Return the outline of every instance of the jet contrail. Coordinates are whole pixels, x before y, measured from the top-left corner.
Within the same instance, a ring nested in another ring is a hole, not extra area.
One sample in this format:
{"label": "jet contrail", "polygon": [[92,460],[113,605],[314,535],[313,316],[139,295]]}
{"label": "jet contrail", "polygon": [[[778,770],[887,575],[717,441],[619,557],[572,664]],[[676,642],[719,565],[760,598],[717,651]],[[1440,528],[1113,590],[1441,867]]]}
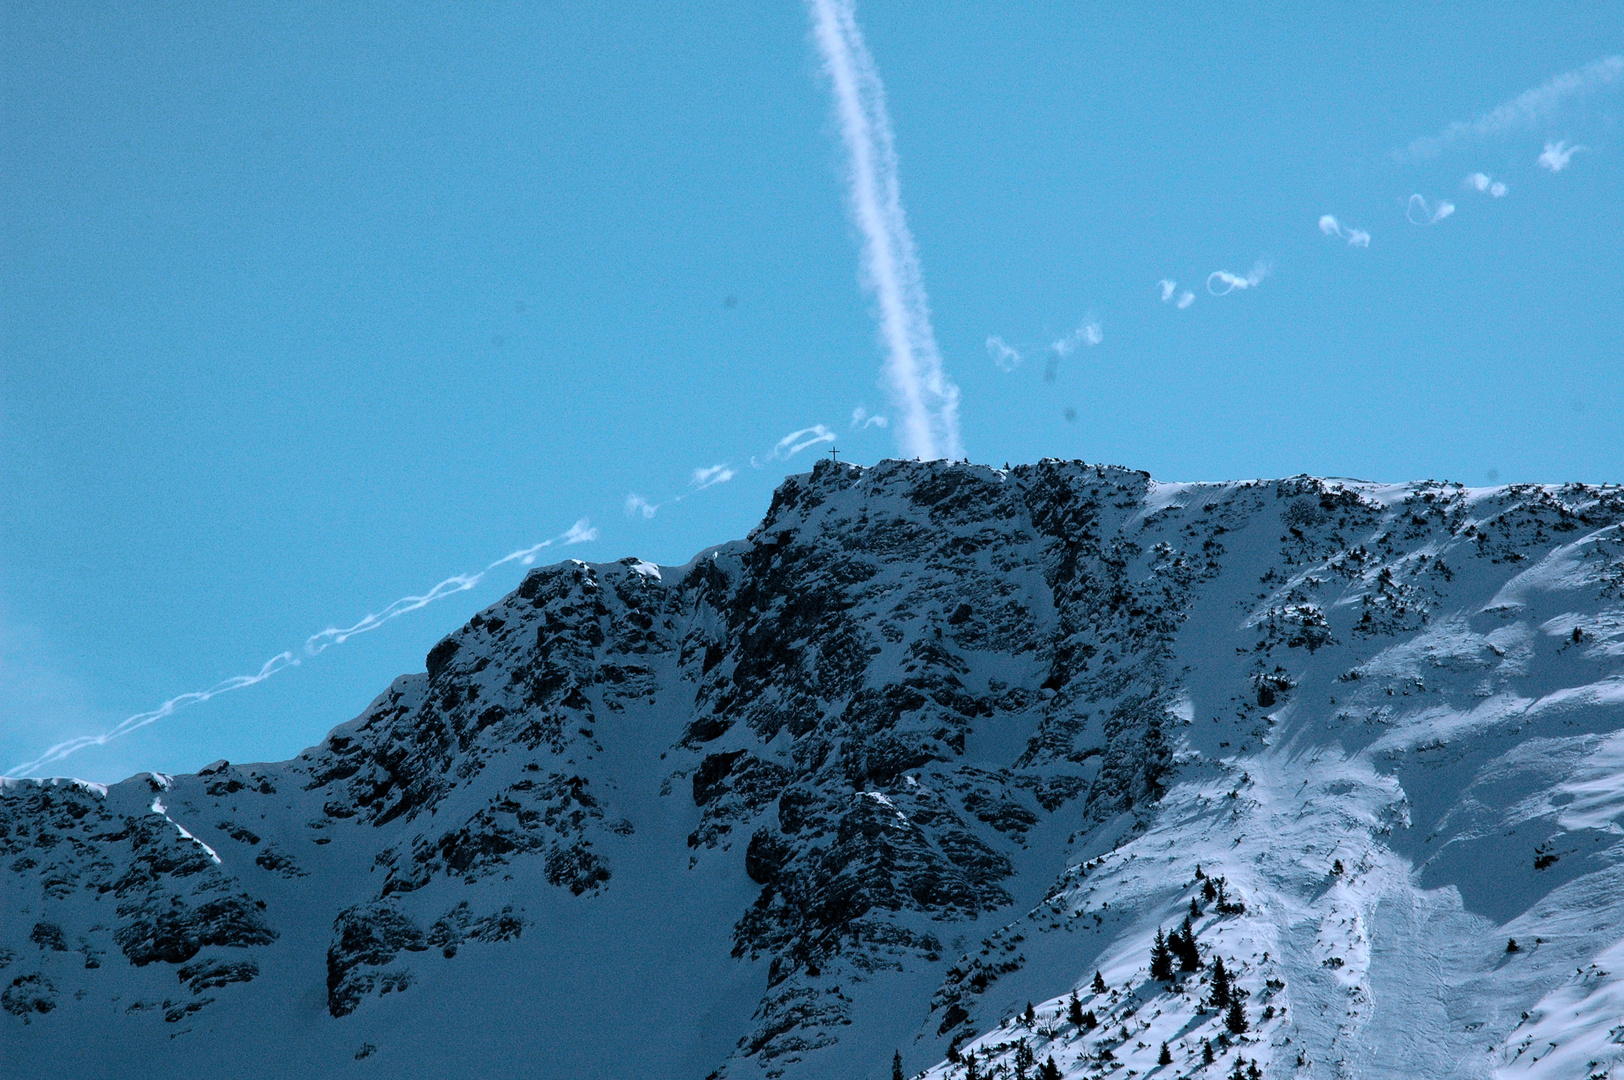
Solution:
{"label": "jet contrail", "polygon": [[[330,627],[307,638],[302,651],[311,658],[358,634],[374,630],[397,617],[478,585],[490,570],[514,560],[528,566],[534,562],[537,551],[557,544],[565,546],[597,539],[598,531],[583,517],[563,534],[494,561],[484,571],[447,578],[424,594],[404,597],[346,628]],[[219,695],[258,684],[284,669],[301,664],[293,651],[285,651],[269,659],[256,674],[230,677],[204,690],[182,694],[168,700],[153,710],[132,715],[104,733],[78,736],[55,744],[34,760],[16,766],[1,775],[5,778],[21,778],[85,748],[104,745],[171,715],[185,707],[205,702]]]}
{"label": "jet contrail", "polygon": [[853,0],[809,0],[814,36],[833,90],[842,136],[849,159],[848,175],[850,208],[863,238],[863,283],[876,299],[880,332],[886,348],[885,372],[899,412],[898,439],[904,455],[921,459],[962,457],[958,418],[958,388],[945,374],[933,331],[917,253],[901,204],[893,139],[882,83],[856,23]]}
{"label": "jet contrail", "polygon": [[154,710],[133,715],[106,732],[95,735],[78,736],[50,747],[35,760],[16,766],[4,774],[4,778],[19,778],[86,748],[105,744],[166,717],[187,706],[203,702],[224,693],[254,685],[267,679],[284,668],[297,665],[299,661],[292,652],[283,652],[267,661],[256,674],[228,678],[205,690],[180,695],[166,701]]}
{"label": "jet contrail", "polygon": [[458,575],[440,582],[425,594],[400,598],[378,613],[370,613],[353,625],[345,628],[330,627],[307,638],[304,648],[306,654],[312,656],[319,655],[332,645],[345,643],[352,636],[377,629],[396,617],[419,609],[447,596],[474,588],[485,577],[485,571],[469,575]]}
{"label": "jet contrail", "polygon": [[1536,125],[1551,117],[1569,100],[1582,98],[1624,80],[1624,56],[1610,55],[1552,78],[1540,86],[1525,92],[1471,121],[1452,123],[1435,136],[1415,139],[1401,156],[1415,160],[1432,158],[1453,145]]}

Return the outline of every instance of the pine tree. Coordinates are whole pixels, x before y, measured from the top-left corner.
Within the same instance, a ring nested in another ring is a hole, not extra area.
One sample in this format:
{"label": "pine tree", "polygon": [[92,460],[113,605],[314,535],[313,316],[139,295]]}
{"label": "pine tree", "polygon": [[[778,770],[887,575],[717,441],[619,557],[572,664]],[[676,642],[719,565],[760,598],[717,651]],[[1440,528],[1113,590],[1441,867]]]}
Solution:
{"label": "pine tree", "polygon": [[1214,1063],[1215,1057],[1210,1040],[1203,1040],[1202,1049],[1202,1061],[1203,1065],[1210,1065]]}
{"label": "pine tree", "polygon": [[1068,1013],[1068,1019],[1075,1027],[1082,1028],[1084,1020],[1084,1015],[1080,1001],[1075,990],[1070,997]]}
{"label": "pine tree", "polygon": [[972,1051],[965,1058],[966,1067],[965,1080],[981,1080],[980,1074],[974,1051]]}
{"label": "pine tree", "polygon": [[892,1080],[904,1080],[904,1075],[900,1051],[894,1053],[892,1072]]}
{"label": "pine tree", "polygon": [[1201,865],[1198,863],[1195,870],[1195,876],[1196,880],[1203,880],[1206,876],[1203,872]]}
{"label": "pine tree", "polygon": [[1169,941],[1169,946],[1180,961],[1180,970],[1186,972],[1200,971],[1201,963],[1190,918],[1186,917],[1181,927]]}
{"label": "pine tree", "polygon": [[1084,1031],[1090,1031],[1098,1026],[1098,1020],[1094,1010],[1088,1010],[1082,1014],[1080,1029]]}
{"label": "pine tree", "polygon": [[1097,970],[1094,977],[1092,985],[1092,991],[1096,994],[1103,994],[1107,991],[1107,987],[1101,973]]}
{"label": "pine tree", "polygon": [[1193,920],[1201,917],[1203,913],[1198,904],[1196,897],[1192,895],[1189,907],[1189,919]]}
{"label": "pine tree", "polygon": [[1246,1080],[1262,1080],[1263,1075],[1255,1059],[1248,1067],[1246,1076]]}
{"label": "pine tree", "polygon": [[1508,953],[1514,953],[1520,951],[1520,948],[1514,938],[1509,938],[1505,950]]}
{"label": "pine tree", "polygon": [[1154,980],[1165,982],[1172,980],[1172,958],[1166,937],[1159,927],[1151,950],[1150,963],[1150,977]]}
{"label": "pine tree", "polygon": [[1016,1048],[1014,1059],[1016,1080],[1028,1080],[1029,1072],[1035,1062],[1035,1056],[1030,1046],[1023,1040]]}
{"label": "pine tree", "polygon": [[1062,1080],[1062,1073],[1051,1055],[1040,1068],[1037,1075],[1039,1080]]}
{"label": "pine tree", "polygon": [[1213,962],[1210,998],[1215,1008],[1222,1009],[1228,1006],[1231,1002],[1231,982],[1227,971],[1220,956],[1215,956]]}
{"label": "pine tree", "polygon": [[1026,1006],[1022,1018],[1025,1023],[1031,1026],[1035,1021],[1035,1010],[1033,1004],[1029,1001]]}
{"label": "pine tree", "polygon": [[1227,1030],[1236,1035],[1243,1034],[1250,1028],[1241,1001],[1237,998],[1231,1001],[1225,1020]]}
{"label": "pine tree", "polygon": [[1169,1047],[1167,1043],[1163,1042],[1161,1046],[1157,1061],[1157,1065],[1170,1065],[1173,1061]]}
{"label": "pine tree", "polygon": [[1201,891],[1203,899],[1209,903],[1216,899],[1218,891],[1211,878],[1209,878],[1205,880]]}
{"label": "pine tree", "polygon": [[1244,1069],[1246,1061],[1244,1057],[1237,1055],[1233,1070],[1228,1080],[1246,1080]]}

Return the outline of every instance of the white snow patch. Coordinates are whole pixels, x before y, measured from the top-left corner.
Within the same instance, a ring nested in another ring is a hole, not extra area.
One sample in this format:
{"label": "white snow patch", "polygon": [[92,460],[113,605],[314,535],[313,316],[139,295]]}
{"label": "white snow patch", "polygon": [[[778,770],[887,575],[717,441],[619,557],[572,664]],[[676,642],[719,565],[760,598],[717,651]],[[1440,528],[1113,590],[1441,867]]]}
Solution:
{"label": "white snow patch", "polygon": [[1508,1080],[1571,1080],[1583,1077],[1609,1077],[1624,1058],[1624,980],[1614,973],[1624,971],[1624,941],[1620,941],[1574,972],[1567,982],[1544,997],[1530,1013],[1528,1026],[1517,1029],[1507,1040],[1496,1076]]}
{"label": "white snow patch", "polygon": [[176,822],[169,816],[159,796],[154,798],[150,808],[151,812],[161,815],[173,826],[175,827],[181,836],[196,843],[206,851],[216,864],[220,864],[221,860],[215,850],[209,845],[198,838]]}

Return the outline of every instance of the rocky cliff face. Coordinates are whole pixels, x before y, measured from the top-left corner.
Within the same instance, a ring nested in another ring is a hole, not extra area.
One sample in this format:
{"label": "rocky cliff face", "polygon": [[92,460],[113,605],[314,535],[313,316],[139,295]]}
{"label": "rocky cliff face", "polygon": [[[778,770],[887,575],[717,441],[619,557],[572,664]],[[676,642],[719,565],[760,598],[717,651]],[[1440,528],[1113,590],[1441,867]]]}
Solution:
{"label": "rocky cliff face", "polygon": [[[1008,470],[890,461],[869,469],[831,462],[785,482],[750,538],[704,552],[684,568],[570,562],[542,570],[430,651],[426,673],[402,677],[361,716],[291,762],[135,778],[108,789],[66,781],[10,782],[0,792],[0,1048],[41,1075],[117,1059],[130,1075],[205,1075],[232,1061],[260,1075],[332,1075],[376,1069],[617,1077],[889,1077],[894,1049],[910,1072],[1018,1076],[1051,1057],[1067,1076],[1150,1070],[1167,1042],[1173,1073],[1226,1075],[1238,1055],[1271,1076],[1488,1075],[1496,1069],[1606,1070],[1623,1050],[1607,1022],[1560,1020],[1562,1009],[1600,1018],[1623,992],[1602,955],[1624,937],[1624,894],[1614,881],[1624,795],[1624,495],[1618,488],[1384,486],[1309,478],[1215,485],[1159,485],[1143,473],[1055,461]],[[1150,937],[1189,916],[1195,970],[1149,978]],[[1231,1032],[1207,981],[1218,957],[1234,975],[1247,1031]]]}

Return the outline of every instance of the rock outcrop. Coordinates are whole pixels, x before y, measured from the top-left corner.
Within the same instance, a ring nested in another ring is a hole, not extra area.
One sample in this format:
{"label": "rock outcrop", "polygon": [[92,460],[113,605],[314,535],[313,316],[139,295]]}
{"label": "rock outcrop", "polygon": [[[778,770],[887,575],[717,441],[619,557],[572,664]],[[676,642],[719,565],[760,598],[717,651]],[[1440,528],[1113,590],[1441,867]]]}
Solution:
{"label": "rock outcrop", "polygon": [[[52,1073],[115,1045],[155,1075],[203,1075],[220,1054],[259,1063],[258,1075],[334,1074],[386,1062],[491,1067],[542,1054],[560,1076],[888,1076],[894,1048],[913,1071],[977,1052],[981,1077],[1053,1057],[1068,1076],[1151,1067],[1163,1041],[1187,1058],[1203,1041],[1285,1075],[1334,1075],[1334,1063],[1358,1062],[1366,1075],[1405,1075],[1372,1023],[1390,1003],[1423,999],[1451,1031],[1433,1040],[1474,1076],[1514,1060],[1542,997],[1574,991],[1568,977],[1624,937],[1624,909],[1606,897],[1624,814],[1624,748],[1624,495],[1618,488],[1394,486],[1314,479],[1171,486],[1130,470],[1051,461],[1006,470],[947,463],[836,464],[785,481],[750,538],[704,551],[685,567],[569,562],[531,572],[517,590],[446,638],[357,718],[293,761],[133,779],[106,789],[70,781],[8,781],[1,790],[0,1053]],[[1226,1028],[1192,972],[1165,986],[1147,980],[1150,933],[1189,914],[1198,971],[1225,957],[1251,1017],[1247,1035]],[[1389,952],[1425,940],[1504,946],[1507,925],[1532,944],[1498,983],[1489,973],[1507,954],[1450,960],[1428,983]],[[1104,1033],[1069,1020],[1074,989]]]}

